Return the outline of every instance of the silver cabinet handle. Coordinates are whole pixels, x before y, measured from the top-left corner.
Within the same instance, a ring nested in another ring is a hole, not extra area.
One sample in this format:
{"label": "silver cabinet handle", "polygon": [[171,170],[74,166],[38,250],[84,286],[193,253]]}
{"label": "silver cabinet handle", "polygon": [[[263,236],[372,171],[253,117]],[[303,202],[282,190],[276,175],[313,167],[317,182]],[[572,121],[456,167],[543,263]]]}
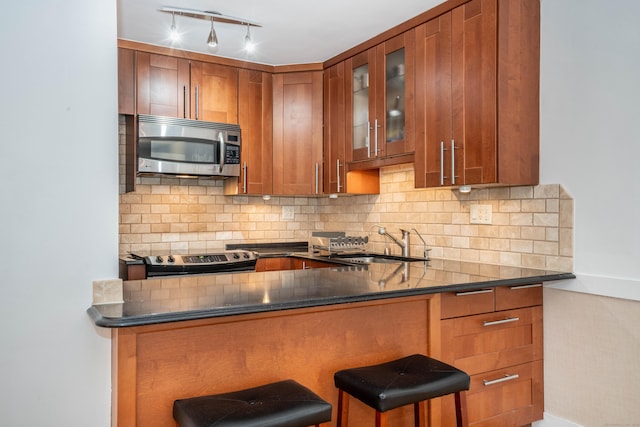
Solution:
{"label": "silver cabinet handle", "polygon": [[500,383],[507,381],[514,380],[519,378],[518,374],[511,375],[507,374],[504,375],[506,376],[493,380],[489,380],[483,379],[483,382],[484,386],[488,386]]}
{"label": "silver cabinet handle", "polygon": [[243,193],[246,194],[248,190],[247,187],[247,165],[246,160],[243,164]]}
{"label": "silver cabinet handle", "polygon": [[219,132],[220,153],[219,168],[219,173],[222,173],[225,164],[226,156],[226,147],[224,137],[225,135],[221,132]]}
{"label": "silver cabinet handle", "polygon": [[371,126],[370,121],[367,121],[367,141],[366,139],[367,147],[367,157],[370,158],[371,156],[371,130],[372,130]]}
{"label": "silver cabinet handle", "polygon": [[529,284],[531,285],[527,285],[513,286],[509,288],[512,290],[516,290],[533,288],[542,287],[542,284]]}
{"label": "silver cabinet handle", "polygon": [[445,179],[444,172],[444,153],[445,149],[443,140],[440,143],[440,185],[444,185],[444,177]]}
{"label": "silver cabinet handle", "polygon": [[341,188],[340,171],[340,161],[341,160],[337,159],[336,167],[337,179],[337,192],[339,193]]}
{"label": "silver cabinet handle", "polygon": [[462,296],[475,295],[479,294],[492,293],[493,291],[493,289],[484,289],[480,290],[464,292],[458,292],[457,291],[456,296]]}
{"label": "silver cabinet handle", "polygon": [[455,145],[455,141],[453,138],[451,141],[451,181],[452,185],[455,185],[455,177],[456,179],[455,170],[455,149],[456,149]]}
{"label": "silver cabinet handle", "polygon": [[512,318],[508,318],[494,321],[485,321],[483,322],[483,326],[492,326],[504,324],[509,323],[516,322],[520,320],[517,316]]}
{"label": "silver cabinet handle", "polygon": [[187,88],[185,84],[183,87],[183,118],[187,118],[186,112],[187,110]]}
{"label": "silver cabinet handle", "polygon": [[378,128],[382,126],[380,126],[379,127],[378,122],[377,118],[374,122],[375,129],[374,132],[375,137],[374,141],[375,145],[374,156],[377,157],[379,153],[378,146]]}
{"label": "silver cabinet handle", "polygon": [[199,88],[196,84],[195,91],[195,119],[198,120],[199,120]]}

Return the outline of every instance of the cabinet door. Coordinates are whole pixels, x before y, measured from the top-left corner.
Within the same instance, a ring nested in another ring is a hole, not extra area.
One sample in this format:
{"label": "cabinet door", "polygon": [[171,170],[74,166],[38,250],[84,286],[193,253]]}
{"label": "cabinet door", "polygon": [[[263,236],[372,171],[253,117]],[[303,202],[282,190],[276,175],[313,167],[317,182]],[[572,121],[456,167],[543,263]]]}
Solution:
{"label": "cabinet door", "polygon": [[451,164],[461,160],[462,150],[454,151],[455,158],[451,158],[452,124],[452,94],[451,90],[452,66],[451,11],[416,28],[416,118],[415,175],[416,187],[433,187],[451,184]]}
{"label": "cabinet door", "polygon": [[346,181],[346,120],[345,97],[345,63],[341,62],[325,70],[324,76],[324,193],[344,193]]}
{"label": "cabinet door", "polygon": [[196,61],[191,62],[191,119],[236,124],[238,123],[238,70],[233,67]]}
{"label": "cabinet door", "polygon": [[455,149],[464,151],[463,164],[457,163],[454,175],[459,175],[454,184],[480,184],[497,182],[497,0],[473,0],[452,10],[452,44],[453,48],[452,63],[453,123],[453,138]]}
{"label": "cabinet door", "polygon": [[242,163],[240,194],[256,194],[261,195],[272,194],[273,154],[272,136],[273,122],[272,112],[273,92],[272,76],[270,73],[241,69],[239,73],[239,122],[242,133],[241,157]]}
{"label": "cabinet door", "polygon": [[375,97],[376,84],[371,84],[375,76],[375,47],[346,60],[347,76],[347,96],[348,120],[347,124],[349,148],[351,152],[350,161],[366,160],[377,156],[374,145],[378,129],[375,116]]}
{"label": "cabinet door", "polygon": [[411,30],[400,35],[347,60],[347,105],[350,112],[348,127],[351,131],[349,137],[352,154],[351,160],[355,161],[382,158],[414,152],[414,136],[415,116],[414,112],[415,44],[415,32]]}
{"label": "cabinet door", "polygon": [[118,113],[120,114],[135,115],[135,58],[136,52],[129,49],[118,48]]}
{"label": "cabinet door", "polygon": [[316,195],[322,193],[322,150],[323,146],[322,127],[323,100],[322,71],[312,72],[299,72],[274,75],[273,111],[274,123],[273,132],[273,190],[275,195]]}
{"label": "cabinet door", "polygon": [[414,152],[414,128],[415,124],[414,107],[415,53],[415,31],[410,30],[376,47],[376,116],[378,129],[378,157],[386,157]]}
{"label": "cabinet door", "polygon": [[179,58],[142,52],[137,52],[137,113],[183,118],[189,117],[189,105],[188,101],[189,91],[189,72],[190,68],[188,60]]}

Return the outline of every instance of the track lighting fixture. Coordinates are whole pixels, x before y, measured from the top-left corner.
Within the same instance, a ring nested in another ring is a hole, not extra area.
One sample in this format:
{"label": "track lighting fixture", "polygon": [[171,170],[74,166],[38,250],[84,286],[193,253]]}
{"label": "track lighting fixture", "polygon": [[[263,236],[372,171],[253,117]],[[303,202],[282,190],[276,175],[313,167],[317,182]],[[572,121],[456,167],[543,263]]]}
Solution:
{"label": "track lighting fixture", "polygon": [[247,24],[247,32],[245,38],[245,44],[244,46],[246,51],[250,53],[254,51],[255,47],[255,46],[251,38],[250,31],[250,26],[251,25]]}
{"label": "track lighting fixture", "polygon": [[172,41],[177,41],[179,38],[179,34],[176,27],[175,18],[175,13],[172,13],[172,21],[170,29],[170,37]]}
{"label": "track lighting fixture", "polygon": [[211,28],[207,41],[208,46],[212,48],[213,48],[217,47],[218,43],[217,35],[214,28],[214,20],[215,19],[211,18]]}
{"label": "track lighting fixture", "polygon": [[211,24],[211,28],[207,40],[208,46],[215,47],[219,44],[216,32],[214,28],[214,21],[222,23],[240,25],[246,25],[247,31],[244,40],[244,47],[247,52],[252,52],[255,48],[250,31],[250,27],[261,27],[261,25],[255,22],[241,18],[224,15],[218,12],[212,11],[203,11],[168,6],[158,9],[162,12],[173,14],[170,30],[171,39],[175,41],[179,38],[179,34],[176,28],[175,19],[176,14],[187,17],[193,18],[210,20]]}

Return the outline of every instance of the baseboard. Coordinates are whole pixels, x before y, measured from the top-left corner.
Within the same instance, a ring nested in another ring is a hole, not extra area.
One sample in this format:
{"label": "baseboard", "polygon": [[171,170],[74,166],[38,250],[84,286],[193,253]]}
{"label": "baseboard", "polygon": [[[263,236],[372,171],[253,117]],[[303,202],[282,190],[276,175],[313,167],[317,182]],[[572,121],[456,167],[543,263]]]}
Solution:
{"label": "baseboard", "polygon": [[543,415],[545,419],[533,423],[531,427],[584,427],[584,426],[564,419],[551,414],[545,412]]}

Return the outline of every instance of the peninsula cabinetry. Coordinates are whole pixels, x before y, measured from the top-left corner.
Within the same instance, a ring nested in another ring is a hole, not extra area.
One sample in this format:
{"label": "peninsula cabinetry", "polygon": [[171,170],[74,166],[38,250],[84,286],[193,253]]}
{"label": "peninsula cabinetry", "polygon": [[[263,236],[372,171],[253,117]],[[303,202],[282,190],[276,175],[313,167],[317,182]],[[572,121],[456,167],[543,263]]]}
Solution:
{"label": "peninsula cabinetry", "polygon": [[539,174],[539,36],[540,0],[472,0],[416,28],[416,117],[415,177],[417,187],[449,186],[483,184],[522,185],[538,184]]}
{"label": "peninsula cabinetry", "polygon": [[321,70],[275,74],[273,78],[273,195],[322,195],[323,130],[323,90],[322,86],[323,78]]}
{"label": "peninsula cabinetry", "polygon": [[[518,286],[507,286],[467,292],[448,292],[441,295],[441,320],[442,359],[467,372],[471,377],[471,386],[467,396],[469,421],[470,426],[503,427],[521,426],[543,418],[543,365],[542,284]],[[456,421],[446,417],[453,412],[453,400],[448,397],[442,399],[443,427],[454,426]]]}

